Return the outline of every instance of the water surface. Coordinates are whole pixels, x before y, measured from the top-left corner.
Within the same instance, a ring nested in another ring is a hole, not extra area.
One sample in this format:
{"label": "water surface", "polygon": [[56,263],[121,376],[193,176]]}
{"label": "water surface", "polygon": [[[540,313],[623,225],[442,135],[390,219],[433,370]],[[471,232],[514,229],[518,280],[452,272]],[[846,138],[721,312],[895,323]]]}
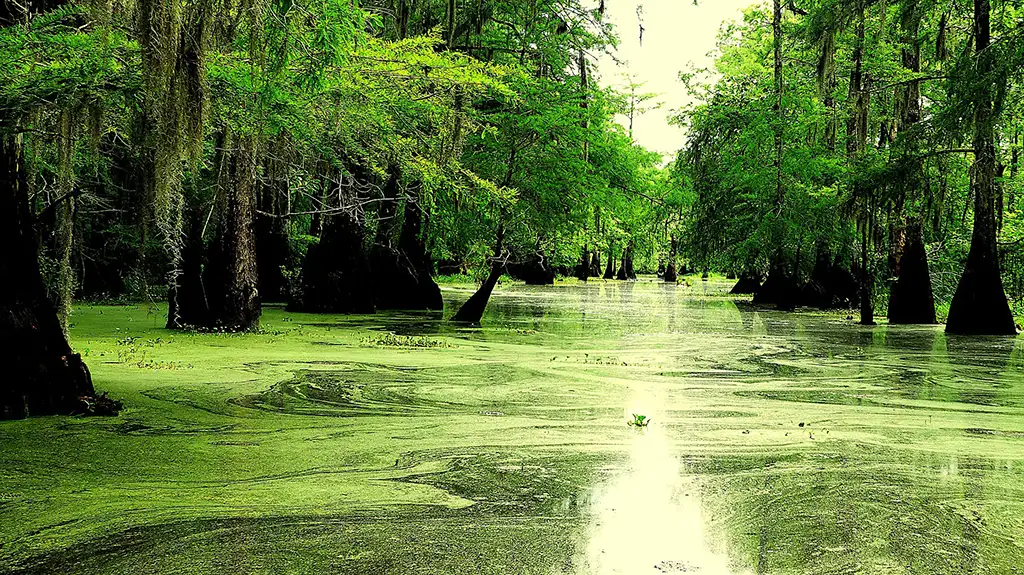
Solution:
{"label": "water surface", "polygon": [[[76,310],[73,338],[87,356],[98,386],[127,401],[129,409],[118,419],[43,418],[0,424],[0,573],[524,573],[585,575],[683,573],[1024,573],[1024,382],[1019,345],[1013,338],[948,338],[939,327],[858,326],[844,314],[765,312],[726,295],[728,283],[696,281],[693,286],[593,281],[552,287],[502,286],[495,294],[481,328],[456,328],[434,315],[314,316],[267,309],[262,335],[177,335],[160,329],[161,309],[94,307]],[[449,313],[471,293],[471,285],[445,288]],[[645,430],[625,425],[635,412],[651,418]]]}

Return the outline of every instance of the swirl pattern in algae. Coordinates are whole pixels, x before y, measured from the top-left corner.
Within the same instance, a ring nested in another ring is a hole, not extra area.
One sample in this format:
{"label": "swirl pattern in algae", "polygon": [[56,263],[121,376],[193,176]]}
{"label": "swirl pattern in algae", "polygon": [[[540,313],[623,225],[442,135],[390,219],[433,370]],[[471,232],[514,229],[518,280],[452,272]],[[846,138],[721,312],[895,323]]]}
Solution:
{"label": "swirl pattern in algae", "polygon": [[[73,342],[86,354],[98,385],[130,406],[118,419],[40,418],[0,424],[0,573],[122,574],[452,573],[630,573],[1020,573],[1024,562],[1024,385],[1020,347],[1014,339],[950,338],[939,327],[857,326],[840,314],[768,312],[727,296],[728,285],[714,281],[679,287],[641,281],[546,287],[505,286],[496,292],[482,328],[459,328],[431,315],[312,316],[267,309],[261,334],[177,334],[160,329],[162,309],[80,306],[74,316]],[[469,296],[471,285],[445,289],[449,310]],[[634,412],[649,416],[651,425],[641,430],[624,425]]]}

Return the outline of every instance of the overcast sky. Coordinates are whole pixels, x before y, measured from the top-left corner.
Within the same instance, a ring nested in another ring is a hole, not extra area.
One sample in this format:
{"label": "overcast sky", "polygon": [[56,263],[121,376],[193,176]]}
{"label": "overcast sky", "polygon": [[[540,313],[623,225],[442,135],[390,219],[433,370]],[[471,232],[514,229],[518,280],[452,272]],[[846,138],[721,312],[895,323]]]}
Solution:
{"label": "overcast sky", "polygon": [[[629,73],[639,82],[646,83],[641,91],[660,94],[656,100],[665,104],[660,109],[648,112],[634,121],[634,138],[640,144],[651,150],[673,155],[683,145],[684,135],[681,128],[667,124],[668,115],[688,102],[678,75],[692,63],[705,67],[712,63],[707,54],[715,48],[715,41],[722,22],[726,20],[739,20],[742,16],[741,10],[758,0],[701,0],[700,6],[694,6],[692,0],[606,0],[606,16],[616,28],[621,41],[616,55],[624,64],[618,67],[609,57],[597,63],[603,85],[620,86],[626,84],[622,74]],[[643,44],[639,42],[637,11],[639,5],[643,5]]]}

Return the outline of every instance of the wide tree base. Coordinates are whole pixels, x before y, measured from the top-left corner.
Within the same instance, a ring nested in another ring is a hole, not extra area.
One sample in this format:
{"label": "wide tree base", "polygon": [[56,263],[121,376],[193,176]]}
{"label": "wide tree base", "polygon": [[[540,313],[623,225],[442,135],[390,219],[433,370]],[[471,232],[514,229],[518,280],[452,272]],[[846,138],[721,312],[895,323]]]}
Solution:
{"label": "wide tree base", "polygon": [[553,285],[556,278],[556,272],[547,262],[546,258],[541,254],[536,254],[527,262],[511,264],[507,265],[507,273],[513,278],[524,282],[528,285],[533,285],[537,286],[546,285]]}
{"label": "wide tree base", "polygon": [[984,277],[971,267],[969,263],[951,303],[945,333],[969,335],[1017,335],[1017,329],[998,275],[991,277]]}
{"label": "wide tree base", "polygon": [[28,198],[23,159],[20,143],[5,136],[0,141],[0,243],[5,249],[4,257],[0,258],[0,332],[0,347],[4,360],[0,377],[0,419],[17,419],[38,415],[67,415],[89,411],[82,403],[96,398],[90,372],[80,355],[73,352],[65,336],[53,306],[47,295],[39,267],[37,242]]}
{"label": "wide tree base", "polygon": [[792,310],[797,306],[799,289],[796,280],[781,270],[775,269],[770,272],[765,282],[753,297],[753,304],[758,305],[774,305],[781,310]]}
{"label": "wide tree base", "polygon": [[452,322],[472,324],[479,324],[482,318],[492,292],[498,281],[501,275],[503,266],[498,263],[494,263],[488,277],[477,291],[462,306],[452,319]]}
{"label": "wide tree base", "polygon": [[753,274],[746,273],[741,275],[737,282],[731,290],[729,294],[736,295],[747,295],[756,294],[761,288],[761,283],[759,278]]}
{"label": "wide tree base", "polygon": [[912,227],[908,229],[909,243],[900,261],[898,279],[891,288],[888,310],[889,324],[936,324],[936,315],[931,282],[928,270],[927,257],[920,228]]}

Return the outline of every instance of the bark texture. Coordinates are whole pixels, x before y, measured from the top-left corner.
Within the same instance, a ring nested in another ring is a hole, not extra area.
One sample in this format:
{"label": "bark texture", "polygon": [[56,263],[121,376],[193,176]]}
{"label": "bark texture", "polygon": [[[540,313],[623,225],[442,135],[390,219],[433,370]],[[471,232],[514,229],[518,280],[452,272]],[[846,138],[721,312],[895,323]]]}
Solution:
{"label": "bark texture", "polygon": [[38,264],[38,245],[29,204],[23,158],[19,137],[5,136],[0,139],[0,243],[5,249],[4,257],[0,258],[0,277],[6,278],[0,284],[0,347],[5,353],[4,374],[0,379],[0,419],[12,419],[45,414],[68,414],[83,410],[94,391],[90,373],[81,356],[73,352],[63,332],[55,310],[47,295]]}
{"label": "bark texture", "polygon": [[946,329],[947,333],[987,335],[1015,335],[1017,330],[1002,286],[996,241],[995,190],[994,106],[993,101],[995,88],[988,79],[992,71],[994,54],[986,52],[990,44],[990,0],[975,0],[975,40],[978,71],[980,79],[975,103],[974,168],[974,223],[971,245],[966,266],[950,306]]}

